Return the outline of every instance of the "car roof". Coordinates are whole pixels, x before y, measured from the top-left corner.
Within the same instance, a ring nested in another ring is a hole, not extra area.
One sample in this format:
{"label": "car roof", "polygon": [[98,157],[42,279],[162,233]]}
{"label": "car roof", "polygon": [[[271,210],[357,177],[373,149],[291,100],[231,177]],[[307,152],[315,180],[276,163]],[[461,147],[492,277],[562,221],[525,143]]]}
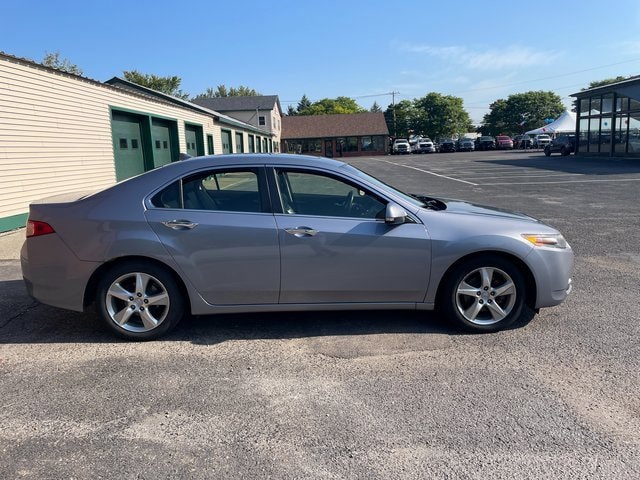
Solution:
{"label": "car roof", "polygon": [[194,157],[178,162],[174,162],[161,168],[169,168],[173,167],[179,169],[182,164],[186,164],[188,170],[200,167],[215,166],[215,164],[224,165],[236,164],[240,166],[260,164],[269,165],[298,165],[302,164],[319,167],[337,168],[345,164],[343,162],[323,157],[306,155],[284,154],[268,154],[253,153],[249,154],[225,154]]}

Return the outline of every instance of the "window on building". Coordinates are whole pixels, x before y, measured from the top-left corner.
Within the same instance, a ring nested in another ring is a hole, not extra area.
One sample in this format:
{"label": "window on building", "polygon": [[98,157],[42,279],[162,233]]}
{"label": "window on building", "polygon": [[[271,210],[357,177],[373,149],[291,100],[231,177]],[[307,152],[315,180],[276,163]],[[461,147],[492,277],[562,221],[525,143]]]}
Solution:
{"label": "window on building", "polygon": [[599,152],[599,131],[600,123],[599,118],[591,118],[590,121],[589,145],[588,150],[591,153],[595,153]]}
{"label": "window on building", "polygon": [[632,111],[640,109],[640,101],[637,100],[633,98],[630,98],[629,109],[630,110]]}
{"label": "window on building", "polygon": [[618,96],[616,100],[616,112],[625,112],[629,110],[629,98],[624,96]]}
{"label": "window on building", "polygon": [[358,137],[346,137],[343,151],[348,152],[357,152],[358,150]]}
{"label": "window on building", "polygon": [[262,126],[266,125],[266,121],[265,116],[259,116],[259,125]]}
{"label": "window on building", "polygon": [[628,134],[628,153],[640,153],[640,128],[636,127],[640,124],[640,113],[633,113],[629,115]]}
{"label": "window on building", "polygon": [[578,150],[580,152],[588,152],[589,127],[589,119],[587,118],[580,119],[579,127]]}
{"label": "window on building", "polygon": [[602,109],[601,106],[602,102],[601,97],[597,96],[599,97],[592,97],[591,100],[590,114],[592,115],[596,115],[600,114]]}
{"label": "window on building", "polygon": [[601,117],[600,142],[600,153],[607,152],[605,153],[611,152],[612,134],[612,117]]}
{"label": "window on building", "polygon": [[616,118],[615,132],[614,143],[614,153],[626,153],[628,132],[629,116],[627,115],[621,115]]}
{"label": "window on building", "polygon": [[603,114],[610,114],[613,110],[613,101],[614,97],[613,93],[609,93],[611,94],[607,94],[603,95],[602,100],[601,109]]}
{"label": "window on building", "polygon": [[248,137],[248,141],[249,153],[255,153],[255,139],[253,135],[249,135]]}
{"label": "window on building", "polygon": [[585,116],[589,116],[590,110],[590,99],[588,98],[582,98],[580,101],[579,109],[581,117]]}

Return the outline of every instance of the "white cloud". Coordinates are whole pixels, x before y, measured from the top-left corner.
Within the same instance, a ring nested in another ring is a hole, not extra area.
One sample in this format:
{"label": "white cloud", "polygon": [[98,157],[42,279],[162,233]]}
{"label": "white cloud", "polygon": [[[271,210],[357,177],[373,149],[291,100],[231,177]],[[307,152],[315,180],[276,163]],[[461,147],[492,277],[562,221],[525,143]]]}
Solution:
{"label": "white cloud", "polygon": [[476,51],[464,46],[448,46],[416,45],[402,44],[401,49],[406,52],[422,54],[443,59],[456,64],[462,65],[474,70],[498,70],[519,67],[527,67],[551,64],[555,60],[562,55],[562,51],[550,52],[545,50],[517,45],[506,46],[498,50],[493,49],[482,51]]}

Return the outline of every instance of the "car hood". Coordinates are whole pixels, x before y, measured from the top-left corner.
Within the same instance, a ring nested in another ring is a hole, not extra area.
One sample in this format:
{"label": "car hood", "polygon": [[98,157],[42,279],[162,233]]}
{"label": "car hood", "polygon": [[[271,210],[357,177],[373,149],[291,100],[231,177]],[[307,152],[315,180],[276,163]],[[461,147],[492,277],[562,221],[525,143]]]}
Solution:
{"label": "car hood", "polygon": [[474,215],[496,217],[540,223],[540,221],[535,218],[522,213],[507,210],[489,206],[481,205],[455,199],[418,197],[423,201],[432,209],[445,211],[452,214],[457,214]]}

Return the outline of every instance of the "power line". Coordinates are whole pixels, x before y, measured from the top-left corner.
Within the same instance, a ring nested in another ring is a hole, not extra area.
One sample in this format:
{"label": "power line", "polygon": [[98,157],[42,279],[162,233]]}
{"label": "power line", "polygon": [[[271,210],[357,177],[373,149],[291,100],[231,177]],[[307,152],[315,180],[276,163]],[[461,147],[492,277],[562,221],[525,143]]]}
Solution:
{"label": "power line", "polygon": [[[397,94],[400,92],[386,92],[388,93],[371,94],[367,95],[351,96],[345,96],[351,99],[370,98],[376,97],[387,96]],[[296,100],[280,100],[280,104],[288,104],[299,103],[300,99]],[[314,102],[321,100],[322,99],[309,99],[309,101]],[[344,96],[346,95],[339,95]]]}

